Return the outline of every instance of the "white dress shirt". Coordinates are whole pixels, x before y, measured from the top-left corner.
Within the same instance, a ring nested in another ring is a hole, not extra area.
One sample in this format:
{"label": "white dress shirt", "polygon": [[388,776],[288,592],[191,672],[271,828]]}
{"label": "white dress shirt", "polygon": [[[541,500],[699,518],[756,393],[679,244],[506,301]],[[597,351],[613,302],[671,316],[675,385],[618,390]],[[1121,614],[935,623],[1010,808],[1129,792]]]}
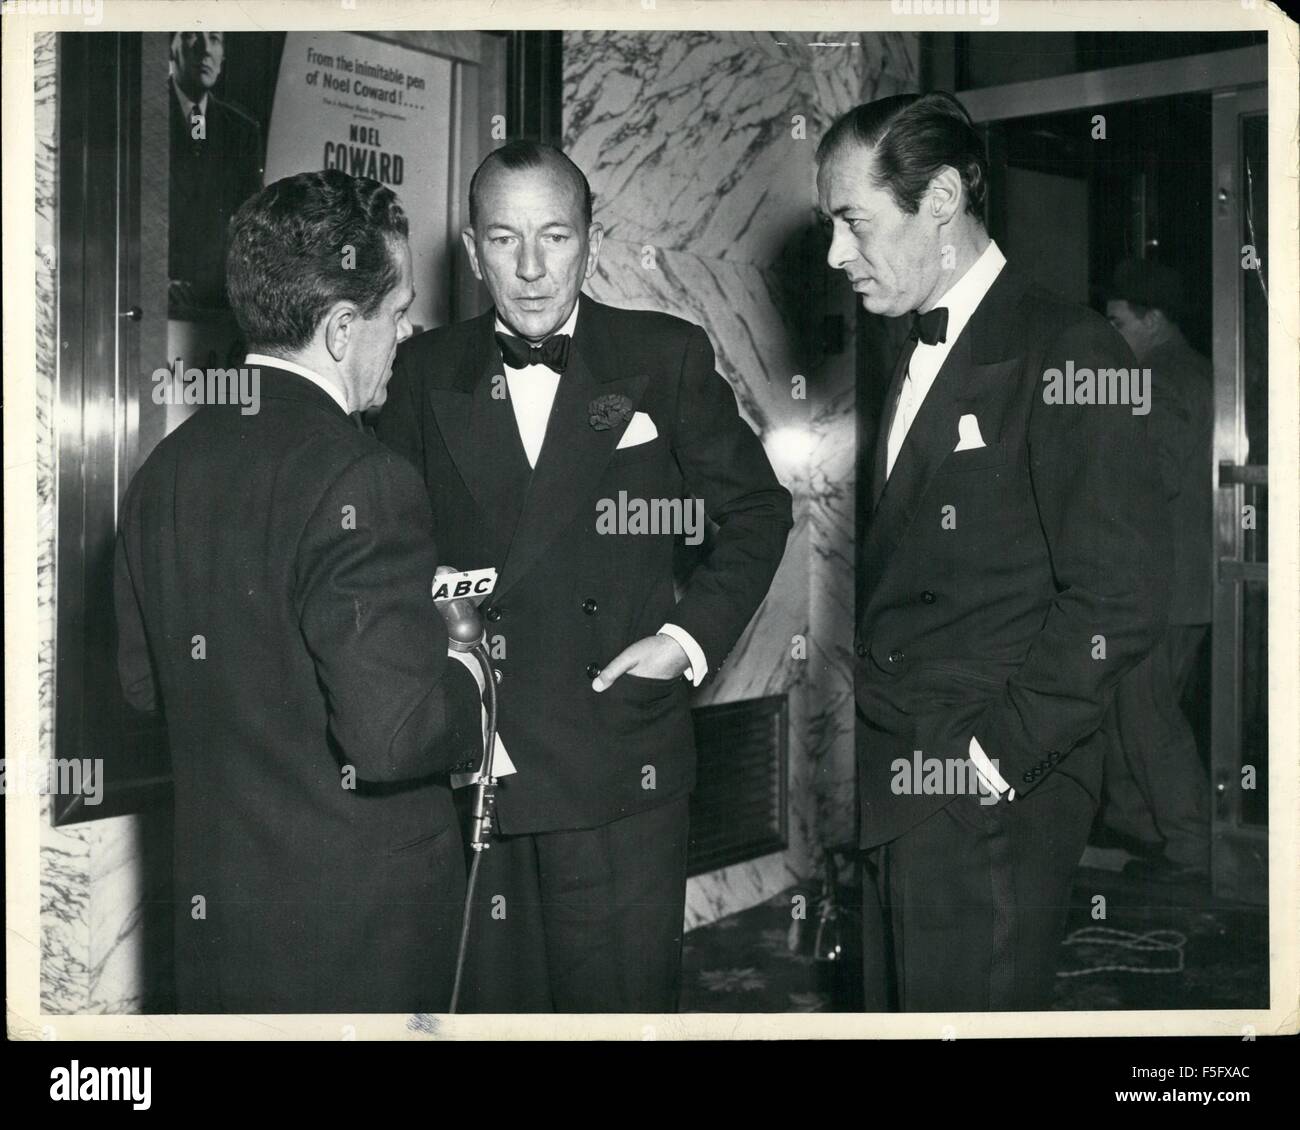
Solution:
{"label": "white dress shirt", "polygon": [[[947,307],[948,318],[944,341],[931,345],[918,341],[910,360],[887,441],[886,478],[891,473],[906,436],[952,347],[1005,265],[1006,259],[995,241],[991,240],[985,250],[960,279],[953,283],[935,306]],[[1016,794],[989,759],[976,738],[971,736],[968,752],[978,774],[991,791],[1012,801]]]}
{"label": "white dress shirt", "polygon": [[[533,364],[517,369],[503,363],[510,401],[512,405],[521,441],[530,466],[535,468],[542,449],[554,399],[561,375],[543,364]],[[676,641],[687,655],[689,663],[685,676],[696,686],[700,685],[708,671],[707,661],[702,650],[692,636],[679,626],[666,622],[658,632]],[[563,325],[554,332],[573,336],[579,309],[576,305]],[[495,325],[496,332],[512,336],[518,336],[497,317]]]}
{"label": "white dress shirt", "polygon": [[276,368],[290,372],[302,377],[329,394],[345,413],[350,414],[346,396],[343,390],[329,379],[314,371],[289,360],[250,352],[244,359],[244,367],[259,367]]}
{"label": "white dress shirt", "polygon": [[906,436],[954,343],[1005,265],[1006,260],[995,241],[991,240],[985,250],[960,279],[953,284],[935,306],[947,307],[948,317],[945,340],[934,345],[918,342],[911,357],[888,438],[886,477],[891,473]]}

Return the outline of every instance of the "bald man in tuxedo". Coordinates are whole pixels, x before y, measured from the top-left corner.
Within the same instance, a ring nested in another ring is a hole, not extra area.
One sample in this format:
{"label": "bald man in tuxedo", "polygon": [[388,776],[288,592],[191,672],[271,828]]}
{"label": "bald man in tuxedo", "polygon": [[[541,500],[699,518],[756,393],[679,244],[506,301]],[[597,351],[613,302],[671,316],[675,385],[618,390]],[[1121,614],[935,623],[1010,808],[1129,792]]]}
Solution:
{"label": "bald man in tuxedo", "polygon": [[[614,309],[579,292],[595,269],[601,238],[585,176],[560,150],[516,141],[490,154],[472,179],[465,250],[494,303],[482,316],[415,336],[400,348],[378,435],[413,461],[429,486],[438,543],[459,568],[498,567],[500,581],[485,610],[489,632],[501,642],[501,733],[517,771],[498,786],[498,837],[483,857],[465,986],[465,1009],[490,1012],[671,1012],[678,1006],[690,795],[696,772],[689,692],[720,667],[769,589],[791,526],[791,496],[777,481],[759,439],[741,417],[702,329],[665,314]],[[603,519],[619,498],[676,504],[682,516],[702,510],[717,526],[707,554],[676,597],[673,548],[689,530],[611,530]]]}

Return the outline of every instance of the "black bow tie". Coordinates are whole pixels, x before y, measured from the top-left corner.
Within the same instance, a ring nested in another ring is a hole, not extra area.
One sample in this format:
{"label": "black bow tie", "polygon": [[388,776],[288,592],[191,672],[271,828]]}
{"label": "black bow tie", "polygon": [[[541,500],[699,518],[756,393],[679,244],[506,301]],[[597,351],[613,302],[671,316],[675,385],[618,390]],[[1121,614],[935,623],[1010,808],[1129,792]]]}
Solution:
{"label": "black bow tie", "polygon": [[910,337],[918,339],[927,346],[946,342],[946,335],[948,320],[948,308],[939,307],[922,314],[913,311]]}
{"label": "black bow tie", "polygon": [[545,365],[557,373],[563,373],[568,363],[571,336],[564,334],[554,334],[539,345],[533,345],[524,339],[498,332],[495,336],[505,363],[508,367],[520,369],[537,364]]}

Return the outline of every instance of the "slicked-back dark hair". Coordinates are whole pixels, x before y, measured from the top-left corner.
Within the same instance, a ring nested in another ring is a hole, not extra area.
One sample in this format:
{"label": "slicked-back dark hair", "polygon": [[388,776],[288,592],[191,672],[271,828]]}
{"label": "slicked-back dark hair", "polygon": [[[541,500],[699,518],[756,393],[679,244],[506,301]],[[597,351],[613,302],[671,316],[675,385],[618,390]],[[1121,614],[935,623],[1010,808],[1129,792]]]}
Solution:
{"label": "slicked-back dark hair", "polygon": [[815,155],[820,164],[850,143],[874,149],[873,170],[877,186],[887,188],[900,210],[914,215],[931,178],[946,165],[958,171],[964,188],[965,210],[982,223],[988,173],[984,143],[963,106],[947,91],[889,96],[857,107],[840,116],[821,140]]}
{"label": "slicked-back dark hair", "polygon": [[482,176],[494,168],[518,170],[550,166],[569,179],[577,193],[582,204],[585,224],[591,225],[593,211],[593,196],[587,177],[577,165],[556,146],[524,139],[510,141],[489,153],[475,171],[471,179],[469,193],[469,213],[471,227],[476,223],[478,190]]}
{"label": "slicked-back dark hair", "polygon": [[[231,220],[226,266],[226,284],[230,304],[251,351],[298,351],[308,344],[322,318],[337,301],[356,303],[363,317],[371,318],[401,277],[393,243],[408,238],[408,219],[392,190],[369,178],[355,177],[336,169],[297,174],[274,182],[243,203]],[[344,264],[348,247],[353,248],[349,267]]]}

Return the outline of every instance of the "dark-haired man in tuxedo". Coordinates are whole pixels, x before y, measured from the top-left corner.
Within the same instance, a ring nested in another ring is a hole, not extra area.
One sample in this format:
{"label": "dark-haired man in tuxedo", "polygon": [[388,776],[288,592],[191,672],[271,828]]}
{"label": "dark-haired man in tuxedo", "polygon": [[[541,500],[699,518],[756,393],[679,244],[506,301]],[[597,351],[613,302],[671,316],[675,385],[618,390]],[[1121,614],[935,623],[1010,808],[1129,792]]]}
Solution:
{"label": "dark-haired man in tuxedo", "polygon": [[233,218],[228,270],[231,305],[252,351],[243,363],[260,393],[251,404],[208,402],[156,447],[132,480],[121,509],[115,578],[120,678],[128,701],[139,710],[162,709],[168,728],[175,798],[174,925],[178,1011],[224,1013],[443,1011],[449,1006],[465,886],[464,861],[446,772],[480,748],[480,689],[471,670],[448,662],[447,632],[429,591],[438,563],[424,487],[406,462],[360,429],[360,412],[382,403],[396,345],[412,331],[406,315],[414,294],[405,216],[391,189],[332,170],[284,178],[252,197]]}
{"label": "dark-haired man in tuxedo", "polygon": [[[868,1007],[928,1011],[1050,1008],[1056,955],[1074,873],[1098,802],[1102,755],[1098,731],[1117,680],[1149,651],[1163,627],[1166,601],[1165,508],[1150,449],[1133,355],[1103,317],[1044,294],[1004,258],[981,221],[988,169],[980,138],[960,104],[948,94],[894,96],[855,108],[836,121],[817,149],[819,204],[832,229],[828,263],[844,271],[870,313],[914,319],[888,391],[877,437],[858,596],[855,683],[859,725],[860,843],[869,850],[864,918]],[[1083,373],[1107,372],[1108,395],[1085,394]]]}
{"label": "dark-haired man in tuxedo", "polygon": [[[417,335],[400,348],[378,434],[421,468],[429,487],[439,544],[458,568],[498,567],[500,580],[485,611],[502,672],[500,729],[517,771],[498,788],[499,836],[483,857],[465,983],[465,1009],[476,1011],[667,1012],[677,1008],[684,905],[688,801],[696,772],[688,690],[718,669],[768,591],[791,525],[791,496],[777,481],[758,438],[743,420],[702,329],[666,314],[614,309],[579,293],[596,266],[601,238],[586,177],[559,149],[514,141],[491,153],[473,176],[465,248],[495,307],[475,319]],[[673,504],[683,516],[695,499],[718,526],[709,552],[676,600],[672,564],[674,543],[684,530],[610,527],[607,520],[620,499]]]}

